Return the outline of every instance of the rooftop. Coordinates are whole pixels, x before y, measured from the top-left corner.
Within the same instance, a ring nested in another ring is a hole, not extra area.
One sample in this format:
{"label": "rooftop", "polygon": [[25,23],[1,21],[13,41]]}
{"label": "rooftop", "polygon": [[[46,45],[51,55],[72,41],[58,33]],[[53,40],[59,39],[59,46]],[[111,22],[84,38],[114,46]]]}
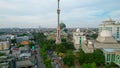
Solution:
{"label": "rooftop", "polygon": [[106,52],[120,52],[120,49],[116,48],[117,49],[102,49]]}
{"label": "rooftop", "polygon": [[29,60],[26,60],[22,61],[18,61],[16,62],[17,66],[17,67],[21,67],[32,66],[33,65],[31,61]]}

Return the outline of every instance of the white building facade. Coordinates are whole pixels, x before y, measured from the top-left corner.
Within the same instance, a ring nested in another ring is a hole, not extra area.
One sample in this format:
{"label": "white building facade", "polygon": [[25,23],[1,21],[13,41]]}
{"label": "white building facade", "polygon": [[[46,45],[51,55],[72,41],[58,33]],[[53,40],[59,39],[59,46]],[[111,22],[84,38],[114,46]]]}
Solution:
{"label": "white building facade", "polygon": [[84,36],[83,38],[83,32],[80,32],[80,31],[79,27],[78,30],[77,28],[75,32],[73,32],[73,38],[74,46],[76,50],[80,50],[79,49],[82,45]]}
{"label": "white building facade", "polygon": [[120,41],[120,23],[116,23],[116,21],[111,20],[113,19],[109,19],[105,21],[104,20],[102,24],[100,24],[98,28],[99,28],[99,33],[103,31],[103,30],[107,30],[111,31],[112,35],[116,40]]}

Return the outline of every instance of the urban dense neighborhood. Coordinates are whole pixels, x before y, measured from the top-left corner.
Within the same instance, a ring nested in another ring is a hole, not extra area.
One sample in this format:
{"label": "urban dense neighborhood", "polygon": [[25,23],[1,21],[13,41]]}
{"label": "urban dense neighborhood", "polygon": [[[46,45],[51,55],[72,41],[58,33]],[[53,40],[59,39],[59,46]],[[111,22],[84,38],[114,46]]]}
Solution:
{"label": "urban dense neighborhood", "polygon": [[[32,2],[29,0],[29,2],[26,0],[11,1],[0,1],[2,5],[6,4],[2,8],[0,4],[0,20],[1,24],[0,25],[0,68],[120,68],[120,21],[118,20],[113,20],[120,14],[118,8],[114,8],[114,10],[118,11],[114,12],[112,9],[102,11],[95,8],[95,6],[90,9],[91,11],[84,10],[86,5],[82,5],[82,7],[85,6],[81,9],[80,5],[78,5],[78,1],[81,1],[79,0],[69,0],[69,2],[73,3],[72,5],[67,3],[69,5],[65,6],[66,5],[64,1],[57,0],[57,4],[54,0],[53,0],[49,3],[43,0],[37,1],[39,0],[32,0]],[[84,27],[80,27],[79,23],[86,25],[85,22],[90,22],[88,23],[93,24],[94,20],[96,20],[100,22],[97,27],[88,27],[90,26]],[[51,15],[54,15],[52,11],[55,7],[50,8],[50,5],[54,4],[56,3],[57,7],[57,18],[55,16],[53,19]],[[40,27],[33,28],[32,26],[36,24],[35,23],[39,24],[40,21],[44,24],[48,26],[46,27],[41,27],[38,25],[36,25]],[[66,7],[70,6],[66,11],[69,13],[67,15],[67,13],[63,11],[63,15],[62,16],[61,14],[61,10],[65,7],[61,8],[60,6],[62,2],[62,6]],[[53,27],[50,28],[49,25],[50,24],[53,26],[53,24],[54,23],[49,23],[56,19],[55,18],[57,19],[57,28]],[[87,6],[95,5],[99,6],[96,4],[90,4],[88,3],[92,0],[86,0],[89,2],[85,2],[79,3],[80,4],[84,3],[86,4],[87,3]],[[68,28],[66,23],[68,19],[70,23],[71,21],[71,27]],[[24,25],[23,24],[20,28],[15,26],[16,22],[18,26],[22,23],[26,24],[27,22],[27,26]],[[42,12],[42,16],[39,12],[45,9],[49,9],[47,13],[46,12],[46,11]],[[97,0],[95,2],[99,3],[100,2],[100,6],[104,7],[101,4],[101,3],[105,4],[102,2]],[[112,13],[116,14],[111,17],[107,17],[111,15],[113,15],[109,12],[111,11],[115,13]],[[107,4],[106,2],[106,7],[113,8],[113,5],[112,6]],[[4,11],[2,10],[6,9],[10,9],[11,6],[12,8],[10,11]],[[38,8],[39,4],[40,6],[41,4],[46,6],[42,6],[42,8]],[[32,22],[31,28],[27,28],[28,24],[29,26]],[[41,21],[41,20],[45,20],[44,19],[49,21],[49,22]],[[16,16],[17,17],[12,17],[12,13]],[[78,24],[74,27],[72,26],[76,24],[75,23],[75,22]],[[9,14],[5,13],[3,12],[9,12],[11,13]],[[77,6],[77,9],[72,10],[70,9],[76,8]],[[26,6],[21,4],[24,3],[26,4]],[[98,12],[103,12],[99,15]],[[12,28],[9,27],[9,25],[12,25]],[[73,16],[76,15],[80,15],[80,17],[78,16]],[[12,9],[13,10],[15,12],[11,12]],[[24,9],[24,12],[20,11]],[[29,16],[30,13],[33,16]],[[47,19],[45,16],[43,15],[47,15]],[[35,14],[33,13],[38,13],[38,14],[33,15]],[[15,3],[14,5],[10,3]],[[28,6],[25,9],[24,7]],[[22,9],[20,10],[16,10],[17,9]],[[27,13],[25,12],[26,10],[27,9]],[[92,14],[89,13],[92,11]],[[88,21],[83,21],[83,20],[87,20]],[[8,27],[4,27],[4,25],[6,26]],[[76,7],[72,6],[75,5]],[[90,8],[89,6],[87,9]],[[36,10],[41,9],[38,11]],[[112,2],[111,0],[110,3]],[[74,12],[76,13],[71,13]],[[67,17],[62,17],[65,16]],[[88,16],[87,18],[85,17]],[[100,20],[103,19],[105,20]],[[13,23],[15,24],[10,24]]]}
{"label": "urban dense neighborhood", "polygon": [[[114,68],[119,68],[120,64],[120,58],[119,60],[120,52],[119,54],[120,48],[120,39],[119,41],[120,35],[118,29],[119,27],[120,29],[120,24],[116,23],[118,24],[112,23],[112,19],[108,19],[107,21],[103,21],[104,26],[102,27],[101,28],[101,23],[98,28],[70,28],[68,29],[64,23],[60,23],[61,37],[61,43],[57,44],[56,43],[56,30],[52,28],[51,30],[49,27],[49,30],[44,28],[38,29],[40,28],[32,29],[25,29],[15,28],[10,32],[7,28],[2,31],[4,29],[1,29],[0,34],[0,67],[3,68],[47,68]],[[110,31],[114,31],[111,33]],[[115,31],[112,30],[117,30]],[[117,33],[119,34],[114,34]]]}

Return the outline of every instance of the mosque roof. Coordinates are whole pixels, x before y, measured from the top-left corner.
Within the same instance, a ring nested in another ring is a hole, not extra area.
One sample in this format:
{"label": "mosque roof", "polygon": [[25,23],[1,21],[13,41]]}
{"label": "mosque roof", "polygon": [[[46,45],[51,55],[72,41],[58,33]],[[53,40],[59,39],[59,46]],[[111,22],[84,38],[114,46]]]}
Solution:
{"label": "mosque roof", "polygon": [[112,37],[112,33],[111,32],[107,30],[103,30],[100,34],[101,37]]}
{"label": "mosque roof", "polygon": [[116,22],[114,21],[110,18],[108,18],[104,21],[107,22]]}
{"label": "mosque roof", "polygon": [[112,49],[116,49],[120,48],[120,43],[103,43],[95,41],[94,42],[94,48],[99,49],[104,49],[102,48],[109,49],[107,48]]}
{"label": "mosque roof", "polygon": [[107,48],[103,49],[105,52],[120,52],[120,49],[118,48],[112,49],[108,48],[106,49]]}
{"label": "mosque roof", "polygon": [[98,42],[105,43],[117,43],[117,42],[112,36],[111,32],[107,30],[103,30],[99,35],[97,39]]}

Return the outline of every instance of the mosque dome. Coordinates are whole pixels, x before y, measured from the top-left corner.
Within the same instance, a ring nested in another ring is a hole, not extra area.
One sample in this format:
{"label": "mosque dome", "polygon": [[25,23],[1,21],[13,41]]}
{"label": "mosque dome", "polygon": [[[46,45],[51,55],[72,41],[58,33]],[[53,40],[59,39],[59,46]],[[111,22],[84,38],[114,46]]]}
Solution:
{"label": "mosque dome", "polygon": [[111,32],[107,30],[103,30],[100,34],[101,37],[112,37],[112,36]]}
{"label": "mosque dome", "polygon": [[106,21],[112,21],[112,19],[111,18],[107,18]]}
{"label": "mosque dome", "polygon": [[78,28],[77,27],[76,32],[80,32],[80,29]]}
{"label": "mosque dome", "polygon": [[110,18],[108,18],[104,21],[102,22],[116,22]]}

